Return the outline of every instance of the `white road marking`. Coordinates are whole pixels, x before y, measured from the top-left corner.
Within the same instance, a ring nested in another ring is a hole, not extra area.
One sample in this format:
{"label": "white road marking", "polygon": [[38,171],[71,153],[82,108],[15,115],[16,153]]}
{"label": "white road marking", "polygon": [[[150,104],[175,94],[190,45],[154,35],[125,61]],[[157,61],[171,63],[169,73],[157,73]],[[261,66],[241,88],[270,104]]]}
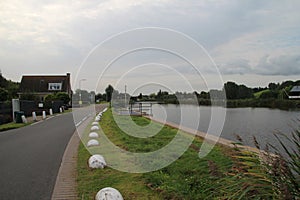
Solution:
{"label": "white road marking", "polygon": [[89,114],[86,116],[80,121],[76,124],[74,125],[77,127],[87,119],[89,119],[87,118],[91,116],[91,114]]}

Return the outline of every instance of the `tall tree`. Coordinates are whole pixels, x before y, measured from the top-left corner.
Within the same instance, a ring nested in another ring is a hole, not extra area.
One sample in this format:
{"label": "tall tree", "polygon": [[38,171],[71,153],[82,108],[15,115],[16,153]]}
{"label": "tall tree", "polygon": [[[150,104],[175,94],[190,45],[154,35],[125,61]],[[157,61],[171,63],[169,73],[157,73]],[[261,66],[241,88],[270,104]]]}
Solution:
{"label": "tall tree", "polygon": [[71,100],[68,94],[64,92],[57,92],[59,93],[55,94],[55,98],[58,100],[60,100],[64,102],[64,104],[68,104],[70,101]]}
{"label": "tall tree", "polygon": [[109,86],[105,89],[106,97],[106,101],[109,102],[111,101],[112,96],[114,89],[111,85],[107,85]]}
{"label": "tall tree", "polygon": [[238,91],[237,98],[240,99],[245,99],[252,98],[254,97],[253,92],[254,91],[250,88],[249,88],[244,85],[239,85],[238,87]]}
{"label": "tall tree", "polygon": [[224,84],[224,89],[226,93],[226,98],[229,99],[237,99],[238,87],[238,85],[236,83],[232,82],[228,82]]}
{"label": "tall tree", "polygon": [[8,99],[8,91],[5,89],[0,87],[0,101],[7,101]]}
{"label": "tall tree", "polygon": [[270,90],[276,90],[278,86],[276,83],[269,83],[268,86]]}

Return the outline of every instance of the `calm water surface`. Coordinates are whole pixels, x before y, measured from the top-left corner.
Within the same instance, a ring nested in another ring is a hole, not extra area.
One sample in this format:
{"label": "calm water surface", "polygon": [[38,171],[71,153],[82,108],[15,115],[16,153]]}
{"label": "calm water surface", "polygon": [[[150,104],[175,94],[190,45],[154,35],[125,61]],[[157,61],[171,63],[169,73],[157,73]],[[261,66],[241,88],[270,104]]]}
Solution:
{"label": "calm water surface", "polygon": [[[212,124],[212,126],[218,126],[222,121],[221,112],[226,114],[224,125],[221,133],[221,137],[229,140],[238,141],[236,135],[238,135],[243,139],[243,143],[246,145],[254,146],[253,139],[253,135],[263,148],[267,143],[278,146],[278,143],[274,136],[274,133],[279,131],[289,136],[293,129],[299,127],[300,121],[300,111],[287,111],[275,109],[261,108],[230,108],[214,107],[216,111],[217,124]],[[214,130],[208,131],[208,129],[211,119],[211,113],[212,107],[206,106],[184,105],[153,105],[153,117],[157,119],[161,119],[181,125],[187,127],[197,129],[200,131],[215,135]],[[286,140],[282,138],[283,141],[288,144]]]}

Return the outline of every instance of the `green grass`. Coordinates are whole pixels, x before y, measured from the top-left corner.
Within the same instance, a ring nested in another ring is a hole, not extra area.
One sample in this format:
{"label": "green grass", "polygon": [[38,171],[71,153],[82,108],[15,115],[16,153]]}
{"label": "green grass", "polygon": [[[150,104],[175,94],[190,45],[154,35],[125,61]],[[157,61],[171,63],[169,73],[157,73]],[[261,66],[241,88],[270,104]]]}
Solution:
{"label": "green grass", "polygon": [[[72,112],[72,108],[68,108],[68,110],[64,110],[63,114],[66,113],[64,114]],[[58,112],[58,114],[59,114],[59,113]]]}
{"label": "green grass", "polygon": [[[238,156],[239,154],[232,149],[227,147],[217,145],[205,158],[201,159],[197,156],[202,142],[201,138],[196,138],[184,154],[178,159],[170,165],[159,170],[146,173],[129,173],[116,170],[111,167],[107,167],[103,169],[92,170],[88,168],[87,161],[90,156],[90,154],[82,143],[80,146],[78,156],[78,193],[80,199],[93,199],[98,191],[105,187],[113,187],[119,190],[125,199],[237,199],[241,197],[248,197],[246,199],[265,194],[264,190],[265,182],[260,183],[257,177],[244,173],[248,166],[253,167],[251,162],[242,160]],[[115,166],[115,161],[125,159],[112,152],[104,151],[107,147],[106,137],[112,142],[123,149],[132,152],[151,152],[159,149],[166,145],[175,138],[178,130],[164,125],[159,133],[149,138],[137,138],[126,134],[119,128],[113,119],[110,109],[102,118],[100,123],[102,130],[100,133],[100,148],[94,147],[89,149],[91,153],[98,153],[103,155],[109,166]],[[132,117],[133,121],[140,126],[146,126],[151,122],[147,119],[142,117]],[[126,127],[128,118],[120,116],[117,120]],[[83,137],[83,143],[86,144],[90,126],[88,126],[86,133]],[[178,132],[183,137],[191,137],[188,133]],[[128,162],[129,168],[134,167],[135,161]],[[153,123],[154,129],[162,125]],[[253,155],[252,160],[258,161],[257,157]],[[151,159],[148,164],[151,165]],[[253,187],[257,185],[260,187]],[[104,131],[105,135],[102,135]]]}
{"label": "green grass", "polygon": [[265,92],[269,91],[269,89],[265,89],[267,90],[264,90],[254,93],[254,97],[257,98],[258,98]]}
{"label": "green grass", "polygon": [[18,123],[13,122],[9,123],[0,125],[0,132],[8,130],[15,129],[26,126],[32,123],[25,123],[27,124],[23,123]]}

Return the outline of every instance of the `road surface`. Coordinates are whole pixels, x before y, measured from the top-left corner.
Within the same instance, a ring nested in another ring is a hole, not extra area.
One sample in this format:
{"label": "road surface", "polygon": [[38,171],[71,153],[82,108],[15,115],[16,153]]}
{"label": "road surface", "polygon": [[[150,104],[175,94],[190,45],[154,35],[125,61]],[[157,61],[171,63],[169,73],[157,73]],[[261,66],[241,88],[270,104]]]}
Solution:
{"label": "road surface", "polygon": [[75,123],[74,121],[72,113],[69,113],[53,117],[41,122],[21,128],[0,133],[0,199],[10,200],[11,199],[39,200],[50,199],[53,190],[57,175],[65,149],[71,137],[75,131],[75,124],[79,125],[82,120],[89,114],[92,114],[91,106],[87,108],[82,108],[76,111]]}

